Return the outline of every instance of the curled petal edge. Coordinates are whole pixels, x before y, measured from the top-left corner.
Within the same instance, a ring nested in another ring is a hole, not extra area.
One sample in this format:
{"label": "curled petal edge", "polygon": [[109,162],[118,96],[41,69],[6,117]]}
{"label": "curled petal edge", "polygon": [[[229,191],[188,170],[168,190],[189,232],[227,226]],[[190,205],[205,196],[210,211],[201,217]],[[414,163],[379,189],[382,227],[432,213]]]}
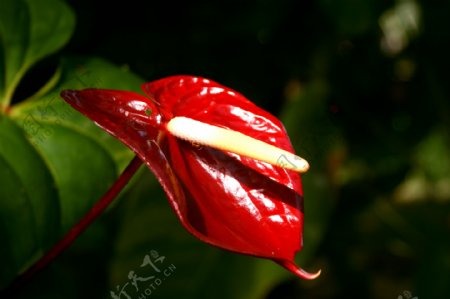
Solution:
{"label": "curled petal edge", "polygon": [[313,280],[319,277],[321,273],[321,270],[318,270],[318,271],[314,273],[310,273],[300,268],[294,263],[290,261],[284,260],[276,260],[276,262],[286,269],[293,273],[297,276],[304,279],[309,280]]}

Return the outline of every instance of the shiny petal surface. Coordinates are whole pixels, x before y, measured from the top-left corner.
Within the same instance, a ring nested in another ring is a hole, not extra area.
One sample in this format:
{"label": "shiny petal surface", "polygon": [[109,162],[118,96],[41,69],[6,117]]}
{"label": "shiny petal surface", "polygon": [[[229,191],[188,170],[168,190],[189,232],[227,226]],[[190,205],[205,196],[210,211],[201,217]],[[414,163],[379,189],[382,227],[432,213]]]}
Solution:
{"label": "shiny petal surface", "polygon": [[236,154],[193,144],[170,135],[165,126],[173,117],[184,116],[206,123],[236,131],[286,150],[293,153],[289,139],[282,124],[278,119],[255,105],[240,94],[208,79],[189,76],[173,76],[142,85],[150,99],[131,92],[93,89],[78,91],[64,91],[61,96],[75,108],[93,120],[101,127],[118,138],[136,152],[156,176],[166,192],[170,203],[184,227],[195,236],[207,243],[232,251],[272,259],[300,277],[311,279],[317,277],[297,268],[293,262],[295,253],[302,248],[303,209],[302,189],[299,175],[295,172]]}
{"label": "shiny petal surface", "polygon": [[[294,273],[305,278],[315,278],[314,274],[309,274],[294,267],[292,262],[295,254],[302,246],[303,216],[303,202],[300,178],[297,173],[259,161],[232,153],[222,152],[206,147],[199,147],[169,136],[170,162],[183,185],[188,195],[186,203],[188,214],[178,216],[187,221],[203,236],[203,240],[214,245],[230,250],[274,259]],[[224,86],[204,78],[185,76],[175,76],[144,84],[143,89],[160,107],[170,117],[182,116],[236,131],[286,150],[294,152],[284,127],[277,118],[252,103],[239,93]]]}
{"label": "shiny petal surface", "polygon": [[[148,83],[143,84],[142,88],[155,102],[159,103],[162,111],[170,111],[165,114],[170,115],[169,119],[176,116],[182,116],[187,117],[210,124],[236,131],[288,151],[294,153],[291,143],[282,123],[274,116],[252,103],[241,94],[233,90],[208,79],[189,76],[172,76]],[[288,186],[301,193],[301,186],[298,174],[271,165],[267,163],[244,157],[231,153],[226,153],[240,161],[245,165],[267,176],[280,183]]]}
{"label": "shiny petal surface", "polygon": [[92,120],[100,127],[120,140],[128,146],[134,151],[144,153],[147,148],[147,141],[156,140],[161,128],[161,118],[158,110],[154,103],[149,99],[141,95],[132,92],[111,90],[95,89],[86,89],[84,90],[65,90],[61,94],[65,101]]}
{"label": "shiny petal surface", "polygon": [[169,136],[170,162],[188,195],[186,203],[186,213],[178,216],[189,223],[204,241],[229,250],[263,257],[285,259],[292,260],[296,251],[300,249],[302,217],[301,209],[302,199],[299,193],[288,187],[276,182],[220,151],[206,147],[199,148],[187,142],[179,140]]}

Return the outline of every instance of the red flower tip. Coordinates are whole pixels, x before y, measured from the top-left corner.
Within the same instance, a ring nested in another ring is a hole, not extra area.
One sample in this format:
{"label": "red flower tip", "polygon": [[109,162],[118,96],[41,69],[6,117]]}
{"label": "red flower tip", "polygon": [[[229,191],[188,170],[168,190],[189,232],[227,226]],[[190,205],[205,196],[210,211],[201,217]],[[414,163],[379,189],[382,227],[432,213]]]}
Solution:
{"label": "red flower tip", "polygon": [[307,272],[301,268],[300,268],[292,262],[287,260],[282,260],[280,261],[275,261],[279,264],[285,268],[299,277],[305,279],[309,280],[313,280],[319,277],[321,273],[321,270],[319,270],[315,273],[311,273]]}

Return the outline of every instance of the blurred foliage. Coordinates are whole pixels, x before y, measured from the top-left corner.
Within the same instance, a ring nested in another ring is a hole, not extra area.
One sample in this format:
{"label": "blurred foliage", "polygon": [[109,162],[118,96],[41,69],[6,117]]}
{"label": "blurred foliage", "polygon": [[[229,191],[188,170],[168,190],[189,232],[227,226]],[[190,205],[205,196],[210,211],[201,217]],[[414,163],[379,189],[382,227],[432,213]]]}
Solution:
{"label": "blurred foliage", "polygon": [[[413,298],[442,298],[449,293],[450,259],[450,86],[446,81],[449,66],[450,38],[448,19],[450,1],[387,0],[383,1],[329,0],[311,1],[281,0],[149,2],[68,1],[77,18],[74,36],[60,54],[53,54],[70,36],[71,12],[58,0],[46,0],[44,6],[33,5],[23,16],[19,6],[34,2],[0,0],[0,54],[7,58],[0,61],[0,70],[25,68],[17,85],[11,71],[2,73],[0,84],[1,103],[12,100],[13,105],[8,117],[0,116],[0,200],[1,230],[12,233],[0,236],[1,244],[10,244],[0,249],[0,285],[5,284],[20,267],[28,264],[89,208],[119,173],[131,156],[127,150],[84,118],[68,109],[62,101],[52,100],[61,88],[90,86],[137,90],[141,80],[129,70],[148,81],[172,74],[195,74],[211,78],[237,90],[282,119],[298,153],[310,161],[312,168],[303,178],[305,197],[305,225],[304,248],[298,255],[299,262],[311,271],[322,267],[322,276],[316,281],[299,281],[268,261],[239,256],[201,244],[182,229],[166,203],[160,187],[144,168],[131,189],[66,252],[24,289],[22,295],[46,298],[111,298],[110,293],[127,282],[130,269],[138,271],[144,256],[154,250],[165,257],[164,266],[172,264],[177,268],[150,294],[154,298]],[[57,15],[58,8],[66,13],[65,22],[54,22],[55,34],[47,35],[45,26],[30,32],[26,13]],[[52,134],[44,138],[26,132],[24,118],[32,116]],[[25,233],[31,226],[33,215],[48,219],[49,229],[33,235]],[[23,209],[29,195],[44,200],[49,209]],[[39,118],[40,107],[54,108],[61,116]],[[95,58],[80,58],[80,55],[102,57],[119,66]],[[6,12],[4,4],[15,2],[15,8]],[[22,225],[20,236],[14,234],[16,225]],[[12,31],[28,32],[22,36],[11,35]],[[13,95],[7,85],[16,84]]]}

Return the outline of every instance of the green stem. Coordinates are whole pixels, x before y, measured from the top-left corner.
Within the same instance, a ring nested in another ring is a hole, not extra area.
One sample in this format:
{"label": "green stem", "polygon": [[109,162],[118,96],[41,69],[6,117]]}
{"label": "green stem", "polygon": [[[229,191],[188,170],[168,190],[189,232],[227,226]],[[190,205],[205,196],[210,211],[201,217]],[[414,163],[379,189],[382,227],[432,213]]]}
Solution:
{"label": "green stem", "polygon": [[8,83],[5,84],[5,92],[1,101],[2,102],[0,107],[2,112],[6,111],[9,107],[11,103],[13,95],[16,89],[24,75],[26,70],[27,70],[29,66],[23,65],[17,72],[12,81]]}
{"label": "green stem", "polygon": [[35,263],[15,280],[9,287],[2,292],[0,292],[0,298],[5,298],[12,295],[17,291],[35,275],[35,274],[43,269],[76,240],[79,235],[89,227],[89,226],[112,202],[123,189],[142,164],[142,162],[136,155],[120,176],[103,196],[79,222],[55,245],[43,256]]}

